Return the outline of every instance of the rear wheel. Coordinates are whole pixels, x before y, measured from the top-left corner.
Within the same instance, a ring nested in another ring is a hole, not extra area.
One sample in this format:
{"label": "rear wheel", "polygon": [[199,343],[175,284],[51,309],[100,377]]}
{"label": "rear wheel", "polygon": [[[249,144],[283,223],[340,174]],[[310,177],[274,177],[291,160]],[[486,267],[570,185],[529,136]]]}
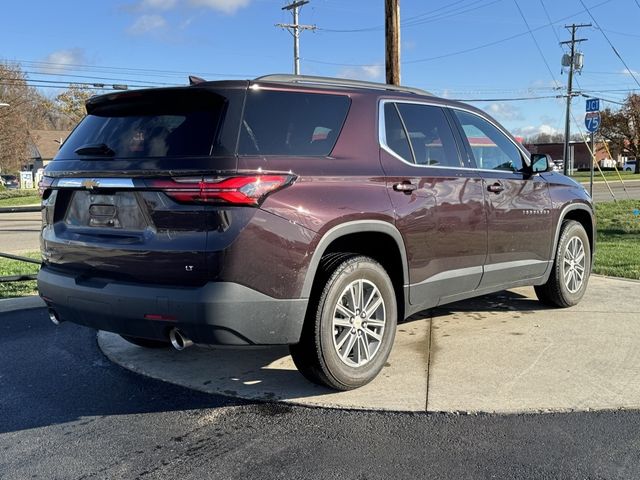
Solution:
{"label": "rear wheel", "polygon": [[588,280],[591,270],[591,252],[589,240],[584,228],[579,222],[570,220],[564,222],[558,244],[552,272],[546,284],[534,287],[539,301],[548,305],[560,307],[567,307],[575,305],[580,301],[586,291]]}
{"label": "rear wheel", "polygon": [[169,341],[155,340],[125,335],[120,335],[123,339],[130,343],[141,347],[153,349],[166,348],[171,345]]}
{"label": "rear wheel", "polygon": [[350,390],[366,384],[373,380],[383,367],[389,355],[394,340],[397,321],[397,305],[393,285],[387,273],[379,263],[369,257],[355,256],[341,261],[332,271],[326,273],[326,280],[317,288],[322,290],[319,296],[315,296],[309,308],[300,343],[291,346],[290,351],[295,364],[303,375],[312,382],[338,390]]}

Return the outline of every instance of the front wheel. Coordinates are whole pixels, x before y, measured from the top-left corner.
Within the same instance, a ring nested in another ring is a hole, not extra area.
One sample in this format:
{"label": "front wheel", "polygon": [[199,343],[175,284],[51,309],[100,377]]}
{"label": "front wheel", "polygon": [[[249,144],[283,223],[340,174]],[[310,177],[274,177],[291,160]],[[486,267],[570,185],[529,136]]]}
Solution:
{"label": "front wheel", "polygon": [[539,300],[543,303],[558,307],[567,307],[575,305],[581,300],[586,290],[591,269],[591,250],[588,236],[583,226],[577,221],[570,220],[563,223],[552,272],[547,282],[543,285],[534,287]]}
{"label": "front wheel", "polygon": [[397,321],[397,308],[395,292],[388,274],[378,262],[366,256],[355,256],[342,261],[332,272],[328,272],[328,280],[318,287],[323,291],[310,305],[300,343],[291,346],[290,351],[295,364],[302,374],[312,382],[338,390],[349,390],[365,385],[374,379],[383,367],[390,353],[395,336]]}

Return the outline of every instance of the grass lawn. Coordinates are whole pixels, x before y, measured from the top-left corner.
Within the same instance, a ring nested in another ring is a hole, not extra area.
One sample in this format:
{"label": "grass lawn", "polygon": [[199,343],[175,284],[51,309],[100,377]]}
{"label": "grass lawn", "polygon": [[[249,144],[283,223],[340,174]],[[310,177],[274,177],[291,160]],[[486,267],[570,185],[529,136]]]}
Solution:
{"label": "grass lawn", "polygon": [[0,207],[20,206],[29,205],[36,205],[40,204],[41,200],[36,190],[10,189],[0,189]]}
{"label": "grass lawn", "polygon": [[[621,176],[623,181],[640,180],[640,175],[637,175],[632,172],[619,171],[620,176],[614,171],[604,171],[603,173],[607,181],[618,181]],[[590,172],[576,172],[570,177],[579,182],[584,182],[588,183],[590,179]],[[594,173],[594,182],[603,182],[604,180],[601,173],[596,170]]]}
{"label": "grass lawn", "polygon": [[[37,294],[35,279],[34,281],[6,282],[0,282],[0,299]],[[0,256],[0,277],[5,276],[23,274],[33,274],[37,273],[39,269],[39,265],[8,259]],[[19,255],[31,258],[40,259],[40,252],[27,252]]]}
{"label": "grass lawn", "polygon": [[640,279],[640,200],[626,200],[617,202],[609,202],[596,204],[596,214],[598,234],[596,246],[596,254],[593,272],[599,274],[636,279]]}

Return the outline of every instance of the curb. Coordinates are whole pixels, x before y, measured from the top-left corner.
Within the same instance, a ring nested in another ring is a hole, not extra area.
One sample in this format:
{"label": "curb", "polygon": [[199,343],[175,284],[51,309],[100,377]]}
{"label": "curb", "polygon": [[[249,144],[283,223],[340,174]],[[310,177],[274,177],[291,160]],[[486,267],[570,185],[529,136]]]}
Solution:
{"label": "curb", "polygon": [[41,205],[34,205],[32,206],[22,206],[4,207],[0,207],[0,213],[20,213],[39,212],[43,209]]}
{"label": "curb", "polygon": [[44,301],[38,296],[32,294],[32,296],[4,299],[0,300],[0,313],[6,313],[18,310],[22,310],[38,308],[45,307],[46,305]]}

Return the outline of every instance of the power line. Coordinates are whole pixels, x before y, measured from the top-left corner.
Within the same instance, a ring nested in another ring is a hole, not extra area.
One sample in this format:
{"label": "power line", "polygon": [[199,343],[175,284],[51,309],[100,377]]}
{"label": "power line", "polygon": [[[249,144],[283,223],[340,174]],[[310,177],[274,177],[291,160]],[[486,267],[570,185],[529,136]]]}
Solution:
{"label": "power line", "polygon": [[[549,22],[549,25],[553,23],[549,13],[547,9],[543,0],[539,0],[542,7],[545,13],[546,17]],[[558,34],[555,29],[556,28],[552,28],[555,37],[559,45],[561,41]]]}
{"label": "power line", "polygon": [[252,78],[257,75],[205,72],[150,69],[146,69],[130,67],[104,66],[74,63],[66,63],[42,61],[22,60],[13,60],[5,58],[0,60],[0,63],[15,63],[40,68],[74,70],[94,71],[100,73],[110,73],[109,70],[114,70],[142,76],[176,76],[185,77],[189,75],[193,75],[217,77],[231,77]]}
{"label": "power line", "polygon": [[[62,73],[51,73],[41,72],[27,71],[23,70],[22,73],[29,75],[48,76],[65,77],[86,79],[93,80],[107,80],[111,82],[120,83],[137,83],[141,80],[133,79],[127,79],[107,77],[100,77],[85,75],[77,75]],[[145,83],[150,84],[164,86],[174,86],[178,85],[177,83],[155,82],[145,80]]]}
{"label": "power line", "polygon": [[[416,59],[402,62],[402,64],[414,64],[437,60],[472,52],[496,45],[513,40],[520,37],[528,35],[528,31],[515,34],[493,41],[472,47],[436,56]],[[307,58],[302,58],[307,62],[327,65],[357,67],[365,67],[378,66],[379,63],[360,64],[331,62],[311,59]],[[532,28],[530,32],[535,32],[573,18],[585,12],[587,10],[582,10],[569,15],[565,16],[547,24]],[[592,8],[597,8],[613,1],[614,0],[605,0],[591,7]]]}
{"label": "power line", "polygon": [[[458,0],[449,4],[427,12],[410,17],[401,22],[401,27],[411,27],[434,21],[452,17],[494,4],[503,0],[494,0],[488,3],[469,9],[470,6],[485,0],[474,0],[469,4],[447,12],[443,12],[436,15],[432,15],[437,12],[467,1],[469,0]],[[384,29],[384,25],[379,25],[375,26],[350,29],[340,29],[318,28],[319,31],[334,33],[362,33],[366,32],[379,31]]]}
{"label": "power line", "polygon": [[551,69],[535,36],[531,30],[531,28],[521,8],[517,1],[518,0],[513,0],[519,12],[521,17],[524,22],[531,37],[545,65],[551,77],[556,84],[558,83],[555,78],[555,77]]}
{"label": "power line", "polygon": [[636,34],[629,33],[625,32],[621,32],[608,29],[600,29],[605,32],[606,32],[623,36],[633,37],[636,38],[640,38],[640,35]]}
{"label": "power line", "polygon": [[604,37],[616,55],[620,60],[636,83],[640,88],[640,83],[634,74],[615,47],[609,39],[606,33],[601,29],[599,24],[591,12],[586,6],[583,1],[584,0],[579,0],[581,4],[588,14],[596,26],[601,32]]}
{"label": "power line", "polygon": [[97,84],[82,82],[54,81],[48,80],[24,80],[9,78],[4,78],[0,77],[0,85],[5,86],[26,87],[49,88],[54,88],[58,89],[63,88],[70,88],[74,86],[78,86],[94,90],[125,90],[130,88],[153,88],[158,86],[148,85],[141,85]]}
{"label": "power line", "polygon": [[495,102],[518,101],[524,101],[544,99],[552,99],[563,98],[565,95],[550,95],[548,96],[537,96],[525,97],[495,98],[473,99],[451,99],[451,100],[463,102]]}

